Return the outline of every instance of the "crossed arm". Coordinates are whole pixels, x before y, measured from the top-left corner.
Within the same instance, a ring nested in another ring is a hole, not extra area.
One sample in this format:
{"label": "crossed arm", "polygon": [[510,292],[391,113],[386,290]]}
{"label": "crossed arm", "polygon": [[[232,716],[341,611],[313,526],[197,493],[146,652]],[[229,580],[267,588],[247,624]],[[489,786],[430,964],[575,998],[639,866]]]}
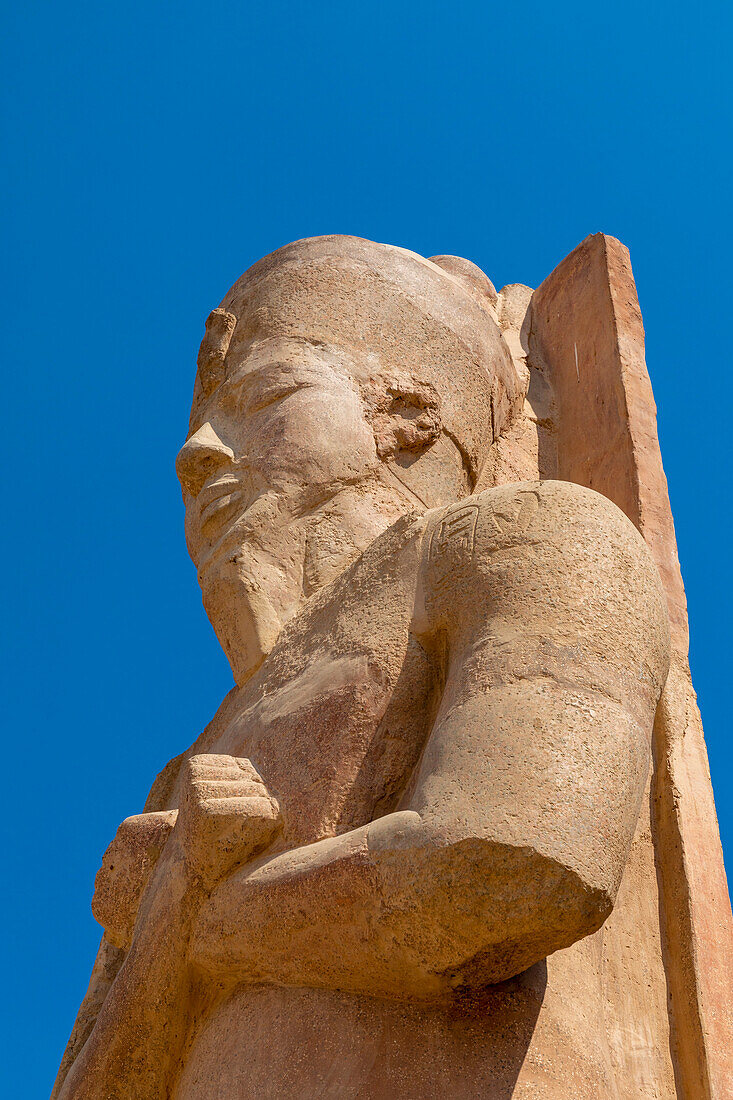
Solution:
{"label": "crossed arm", "polygon": [[354,831],[269,858],[224,880],[204,906],[193,934],[191,958],[197,967],[222,980],[263,981],[370,992],[433,996],[502,980],[597,929],[611,911],[636,824],[648,768],[650,731],[668,663],[668,627],[661,585],[647,549],[629,521],[605,497],[564,483],[545,482],[538,486],[505,486],[437,515],[428,533],[413,630],[442,657],[446,677],[441,706],[416,773],[399,810]]}
{"label": "crossed arm", "polygon": [[191,759],[184,803],[140,904],[131,951],[60,1097],[98,1097],[93,1081],[126,1080],[119,1096],[164,1097],[185,1024],[187,992],[198,974],[225,983],[265,981],[372,992],[432,996],[501,980],[598,928],[611,910],[638,814],[649,758],[648,740],[669,657],[666,614],[657,575],[640,537],[609,501],[576,487],[547,482],[531,489],[511,485],[437,516],[428,535],[413,630],[442,660],[446,675],[442,703],[418,768],[399,809],[357,830],[277,855],[261,855],[278,829],[279,809],[250,765],[226,757]]}

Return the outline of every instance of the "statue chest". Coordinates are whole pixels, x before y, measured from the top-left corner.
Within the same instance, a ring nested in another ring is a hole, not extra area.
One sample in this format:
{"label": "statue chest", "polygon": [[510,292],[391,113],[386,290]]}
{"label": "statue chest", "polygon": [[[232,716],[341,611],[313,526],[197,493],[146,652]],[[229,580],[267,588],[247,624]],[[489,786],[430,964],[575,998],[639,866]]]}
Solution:
{"label": "statue chest", "polygon": [[205,750],[250,758],[283,808],[286,825],[283,842],[288,848],[347,831],[394,809],[416,763],[429,728],[434,677],[429,658],[405,630],[401,643],[380,654],[376,648],[339,656],[330,653],[316,654],[298,673],[233,717]]}

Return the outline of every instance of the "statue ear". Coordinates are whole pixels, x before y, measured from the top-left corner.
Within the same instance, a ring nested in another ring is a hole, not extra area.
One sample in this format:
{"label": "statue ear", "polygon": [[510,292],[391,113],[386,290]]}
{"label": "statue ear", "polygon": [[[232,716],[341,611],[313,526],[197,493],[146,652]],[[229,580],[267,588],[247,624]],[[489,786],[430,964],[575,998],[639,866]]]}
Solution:
{"label": "statue ear", "polygon": [[440,397],[433,385],[400,373],[381,380],[374,385],[367,399],[370,410],[378,456],[382,459],[392,457],[401,452],[410,452],[416,456],[435,442],[441,432]]}

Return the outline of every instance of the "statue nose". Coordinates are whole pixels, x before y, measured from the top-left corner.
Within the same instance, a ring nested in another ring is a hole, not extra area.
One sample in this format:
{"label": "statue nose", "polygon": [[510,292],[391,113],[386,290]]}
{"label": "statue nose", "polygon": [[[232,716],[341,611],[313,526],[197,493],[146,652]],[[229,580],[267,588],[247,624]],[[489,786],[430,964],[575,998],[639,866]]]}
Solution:
{"label": "statue nose", "polygon": [[197,495],[207,480],[222,467],[234,461],[234,452],[221,441],[210,423],[206,422],[188,439],[177,455],[175,466],[177,475],[184,491],[193,496]]}

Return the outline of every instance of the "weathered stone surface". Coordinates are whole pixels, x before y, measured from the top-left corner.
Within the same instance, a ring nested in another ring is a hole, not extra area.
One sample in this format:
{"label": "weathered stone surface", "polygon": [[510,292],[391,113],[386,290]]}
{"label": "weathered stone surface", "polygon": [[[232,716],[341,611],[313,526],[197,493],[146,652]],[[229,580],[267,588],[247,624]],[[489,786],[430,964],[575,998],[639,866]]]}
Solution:
{"label": "weathered stone surface", "polygon": [[[209,316],[200,351],[189,436],[176,461],[186,508],[186,536],[210,617],[237,681],[207,730],[156,779],[143,814],[123,822],[98,874],[93,911],[105,928],[102,952],[53,1093],[62,1098],[488,1097],[619,1098],[727,1095],[728,978],[715,965],[731,955],[730,921],[701,732],[691,721],[684,601],[643,356],[642,327],[626,252],[601,234],[584,242],[536,291],[516,285],[497,293],[482,271],[458,256],[432,258],[346,236],[298,241],[253,265]],[[700,899],[713,887],[716,909],[705,918]]]}
{"label": "weathered stone surface", "polygon": [[[701,723],[689,671],[687,610],[666,483],[656,433],[656,409],[644,360],[644,331],[627,249],[616,240],[599,233],[577,247],[537,291],[534,301],[535,358],[549,362],[561,416],[558,431],[558,476],[596,488],[618,504],[641,531],[653,553],[665,587],[671,625],[672,663],[656,720],[652,827],[654,853],[662,889],[662,936],[665,973],[672,1001],[673,1041],[678,1077],[687,1096],[733,1097],[733,925]],[[634,938],[643,946],[638,930]]]}

